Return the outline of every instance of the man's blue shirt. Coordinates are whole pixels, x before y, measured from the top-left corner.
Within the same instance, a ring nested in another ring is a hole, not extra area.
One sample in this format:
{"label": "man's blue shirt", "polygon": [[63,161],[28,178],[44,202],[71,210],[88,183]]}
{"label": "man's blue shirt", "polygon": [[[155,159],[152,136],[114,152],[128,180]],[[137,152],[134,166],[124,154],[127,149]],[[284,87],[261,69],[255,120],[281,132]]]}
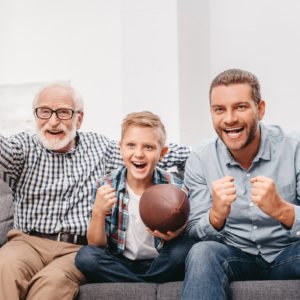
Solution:
{"label": "man's blue shirt", "polygon": [[[277,126],[268,126],[260,124],[261,136],[260,148],[249,169],[245,171],[234,159],[223,142],[218,138],[205,142],[194,149],[187,161],[185,175],[185,184],[189,190],[189,195],[191,210],[188,227],[189,235],[204,240],[218,240],[254,255],[261,255],[266,261],[271,262],[279,255],[282,250],[294,242],[300,240],[300,137],[284,134],[281,128]],[[257,176],[264,176],[273,179],[280,195],[283,199],[295,205],[295,222],[289,231],[279,222],[266,214],[251,201],[251,192],[252,186],[250,179]],[[218,231],[210,224],[209,214],[212,204],[212,195],[211,186],[212,182],[222,178],[227,175],[232,176],[237,190],[237,199],[233,202],[230,213],[222,230]]]}

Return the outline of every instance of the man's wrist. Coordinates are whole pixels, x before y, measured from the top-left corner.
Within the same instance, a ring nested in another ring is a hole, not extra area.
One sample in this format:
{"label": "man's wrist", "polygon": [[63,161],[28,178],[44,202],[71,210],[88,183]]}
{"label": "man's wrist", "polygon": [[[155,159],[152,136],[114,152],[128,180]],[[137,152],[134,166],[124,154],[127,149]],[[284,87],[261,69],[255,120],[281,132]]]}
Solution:
{"label": "man's wrist", "polygon": [[221,217],[212,207],[209,214],[209,220],[211,224],[217,231],[221,231],[224,227],[226,221],[227,220],[222,217]]}
{"label": "man's wrist", "polygon": [[282,202],[279,208],[274,216],[274,218],[280,222],[282,224],[289,229],[292,228],[293,224],[294,224],[295,216],[294,205],[284,200],[282,200]]}

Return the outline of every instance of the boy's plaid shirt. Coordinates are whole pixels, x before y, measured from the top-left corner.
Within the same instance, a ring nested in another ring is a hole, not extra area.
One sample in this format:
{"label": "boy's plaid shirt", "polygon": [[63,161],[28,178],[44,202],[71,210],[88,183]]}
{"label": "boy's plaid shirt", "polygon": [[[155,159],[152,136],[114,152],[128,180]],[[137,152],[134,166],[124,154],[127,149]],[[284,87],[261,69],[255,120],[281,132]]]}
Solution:
{"label": "boy's plaid shirt", "polygon": [[[127,169],[124,167],[122,167],[107,175],[100,180],[96,184],[97,188],[105,184],[109,184],[115,188],[116,192],[117,202],[113,207],[110,213],[106,218],[106,232],[108,239],[108,245],[111,251],[118,254],[122,254],[125,248],[126,232],[128,224],[128,205],[129,199],[128,192],[126,189],[126,179]],[[154,170],[153,180],[153,184],[173,184],[177,186],[187,193],[187,191],[183,185],[183,181],[176,176],[168,172],[158,168]],[[155,238],[155,246],[158,251],[162,248],[164,241],[158,238]],[[95,202],[95,196],[92,201],[92,205]]]}

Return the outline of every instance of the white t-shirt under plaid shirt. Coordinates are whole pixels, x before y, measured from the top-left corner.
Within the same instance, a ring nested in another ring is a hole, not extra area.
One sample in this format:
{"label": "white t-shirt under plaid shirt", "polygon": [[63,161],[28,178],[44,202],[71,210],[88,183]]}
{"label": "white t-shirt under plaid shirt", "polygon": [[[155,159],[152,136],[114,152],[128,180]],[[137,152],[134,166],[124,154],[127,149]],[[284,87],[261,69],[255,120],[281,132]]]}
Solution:
{"label": "white t-shirt under plaid shirt", "polygon": [[[0,178],[7,182],[12,189],[15,207],[14,227],[24,232],[35,231],[48,234],[62,232],[85,235],[90,215],[90,200],[96,180],[121,165],[122,161],[117,143],[100,134],[92,133],[77,133],[77,145],[75,149],[67,153],[58,153],[45,149],[38,139],[36,135],[31,136],[25,133],[20,133],[10,138],[0,137]],[[190,151],[189,147],[170,145],[170,150],[160,164],[163,169],[175,166],[182,170]]]}

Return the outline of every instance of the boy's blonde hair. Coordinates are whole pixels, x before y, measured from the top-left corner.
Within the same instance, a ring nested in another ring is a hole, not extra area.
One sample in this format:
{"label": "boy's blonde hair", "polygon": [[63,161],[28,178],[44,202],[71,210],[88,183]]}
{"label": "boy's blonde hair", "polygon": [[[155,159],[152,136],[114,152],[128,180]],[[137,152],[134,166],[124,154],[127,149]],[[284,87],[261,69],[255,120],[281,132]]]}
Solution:
{"label": "boy's blonde hair", "polygon": [[129,127],[130,126],[134,126],[151,128],[156,129],[159,133],[160,134],[159,143],[162,148],[165,146],[166,140],[166,133],[165,128],[160,118],[156,115],[149,111],[143,111],[141,112],[134,112],[129,114],[123,119],[122,123],[122,127],[121,138],[122,141],[126,131]]}

